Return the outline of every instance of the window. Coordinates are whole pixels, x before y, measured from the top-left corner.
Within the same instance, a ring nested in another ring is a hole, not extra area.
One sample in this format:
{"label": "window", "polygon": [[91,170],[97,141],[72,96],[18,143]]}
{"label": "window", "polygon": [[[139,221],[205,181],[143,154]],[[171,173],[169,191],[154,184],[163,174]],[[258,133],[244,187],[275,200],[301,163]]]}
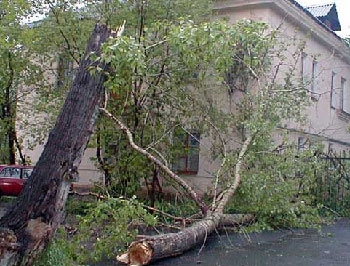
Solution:
{"label": "window", "polygon": [[316,94],[317,88],[317,61],[315,60],[313,60],[312,64],[312,68],[311,85],[311,99],[316,100],[317,100],[317,92]]}
{"label": "window", "polygon": [[34,169],[24,169],[26,168],[22,169],[23,173],[23,178],[28,179],[30,176],[33,170]]}
{"label": "window", "polygon": [[175,139],[175,145],[179,147],[179,154],[176,158],[173,167],[175,172],[187,174],[195,174],[198,172],[199,164],[199,153],[200,135],[198,132],[194,132],[186,133],[188,132],[183,132],[179,134],[176,134]]}
{"label": "window", "polygon": [[5,167],[7,168],[2,169],[0,173],[0,177],[16,178],[20,178],[20,170],[19,168]]}
{"label": "window", "polygon": [[300,151],[302,151],[306,150],[310,148],[310,142],[308,138],[302,137],[298,137],[298,150]]}
{"label": "window", "polygon": [[328,154],[329,154],[333,153],[334,149],[333,147],[333,143],[328,143]]}
{"label": "window", "polygon": [[331,79],[331,83],[330,100],[330,104],[332,109],[335,109],[336,105],[336,100],[335,83],[335,77],[336,75],[333,71],[332,74]]}

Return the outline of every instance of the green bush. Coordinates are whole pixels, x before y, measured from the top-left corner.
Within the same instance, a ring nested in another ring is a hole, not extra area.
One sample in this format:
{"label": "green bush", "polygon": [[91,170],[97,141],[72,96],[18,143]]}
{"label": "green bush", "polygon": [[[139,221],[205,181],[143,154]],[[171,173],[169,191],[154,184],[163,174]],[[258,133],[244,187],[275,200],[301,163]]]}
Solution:
{"label": "green bush", "polygon": [[137,225],[144,224],[151,226],[155,225],[156,219],[144,209],[140,203],[134,198],[127,200],[123,198],[109,198],[91,203],[90,207],[85,215],[79,217],[79,229],[73,241],[77,255],[77,259],[79,263],[90,261],[96,261],[105,258],[112,258],[122,250],[130,243],[134,240],[138,232]]}
{"label": "green bush", "polygon": [[292,149],[288,149],[282,154],[267,153],[257,159],[256,156],[248,158],[249,169],[242,174],[242,182],[236,194],[228,206],[226,211],[232,213],[252,213],[256,215],[257,223],[251,227],[255,230],[265,230],[281,228],[300,227],[317,227],[321,224],[323,220],[320,214],[318,205],[316,201],[313,192],[316,185],[316,178],[314,173],[319,166],[319,160],[313,151],[298,152]]}
{"label": "green bush", "polygon": [[68,241],[60,237],[59,237],[54,240],[53,240],[49,246],[41,255],[34,265],[35,266],[62,266],[75,265],[73,253]]}

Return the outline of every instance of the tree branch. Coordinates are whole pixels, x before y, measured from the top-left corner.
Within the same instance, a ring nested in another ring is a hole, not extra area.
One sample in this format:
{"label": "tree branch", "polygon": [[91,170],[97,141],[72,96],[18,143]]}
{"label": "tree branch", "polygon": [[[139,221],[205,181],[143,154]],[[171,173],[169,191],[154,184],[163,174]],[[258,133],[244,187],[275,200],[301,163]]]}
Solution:
{"label": "tree branch", "polygon": [[147,157],[151,161],[161,168],[167,175],[184,189],[191,199],[193,199],[200,208],[203,214],[206,214],[208,208],[207,206],[198,195],[181,177],[177,175],[165,165],[158,159],[144,149],[135,144],[133,139],[132,134],[128,128],[118,119],[114,116],[107,110],[104,108],[100,108],[101,112],[109,118],[127,135],[129,142],[132,148]]}
{"label": "tree branch", "polygon": [[239,185],[241,180],[241,168],[243,161],[243,159],[253,139],[253,135],[251,135],[247,137],[247,138],[244,142],[238,157],[237,162],[235,166],[235,175],[234,182],[219,196],[222,197],[216,201],[218,201],[218,205],[214,212],[217,213],[222,214],[224,209],[224,208],[232,196],[233,196]]}

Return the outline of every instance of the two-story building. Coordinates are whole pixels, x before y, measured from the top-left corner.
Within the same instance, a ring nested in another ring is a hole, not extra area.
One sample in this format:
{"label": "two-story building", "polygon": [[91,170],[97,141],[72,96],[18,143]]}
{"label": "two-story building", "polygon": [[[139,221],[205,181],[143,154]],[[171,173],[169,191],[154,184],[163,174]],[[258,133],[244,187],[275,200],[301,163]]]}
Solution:
{"label": "two-story building", "polygon": [[[335,4],[304,8],[294,0],[216,0],[214,7],[216,17],[227,19],[230,24],[242,19],[248,19],[267,23],[273,29],[278,29],[280,38],[287,42],[293,39],[305,43],[305,48],[298,61],[298,66],[300,78],[308,82],[308,88],[311,104],[306,111],[307,123],[300,124],[294,123],[285,123],[281,129],[290,131],[289,137],[302,148],[313,143],[323,143],[326,150],[335,151],[338,155],[349,154],[350,148],[350,135],[349,131],[350,111],[350,49],[335,32],[341,29]],[[183,157],[181,162],[177,166],[177,170],[189,170],[185,178],[201,191],[205,191],[211,185],[216,165],[210,161],[210,156],[204,147],[205,141],[196,141],[195,136],[188,136],[187,140],[188,150],[199,150],[198,154]],[[95,156],[93,149],[88,149],[79,170],[82,178],[81,182],[86,184],[92,181],[101,180],[101,174],[96,168],[90,158]],[[38,159],[41,148],[28,152],[34,163]]]}

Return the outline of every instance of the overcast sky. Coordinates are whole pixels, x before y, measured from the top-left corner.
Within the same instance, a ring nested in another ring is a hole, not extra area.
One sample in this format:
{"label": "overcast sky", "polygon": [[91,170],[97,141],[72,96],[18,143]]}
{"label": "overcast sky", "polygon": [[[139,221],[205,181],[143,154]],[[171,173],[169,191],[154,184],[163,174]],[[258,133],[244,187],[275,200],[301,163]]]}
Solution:
{"label": "overcast sky", "polygon": [[337,32],[341,37],[350,36],[350,0],[297,0],[301,5],[305,7],[305,6],[318,5],[318,4],[322,5],[323,4],[336,3],[336,5],[340,22],[342,28],[342,32]]}

